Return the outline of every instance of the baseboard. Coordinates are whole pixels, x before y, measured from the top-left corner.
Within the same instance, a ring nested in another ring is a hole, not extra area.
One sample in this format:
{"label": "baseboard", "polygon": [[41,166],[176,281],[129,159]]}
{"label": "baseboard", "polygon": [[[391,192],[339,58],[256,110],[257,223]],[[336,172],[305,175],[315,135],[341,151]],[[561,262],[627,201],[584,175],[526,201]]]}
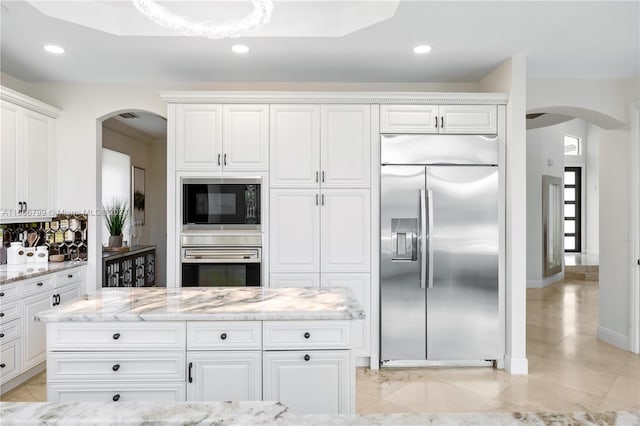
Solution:
{"label": "baseboard", "polygon": [[528,375],[528,362],[527,358],[520,358],[512,359],[508,354],[505,355],[504,364],[505,370],[509,373],[513,375]]}
{"label": "baseboard", "polygon": [[4,395],[5,393],[22,384],[34,376],[40,373],[45,370],[46,366],[46,362],[43,362],[32,368],[27,371],[20,374],[12,379],[2,383],[0,386],[0,395]]}
{"label": "baseboard", "polygon": [[370,367],[370,357],[356,357],[355,362],[356,367]]}
{"label": "baseboard", "polygon": [[599,339],[618,347],[627,351],[631,351],[631,346],[629,337],[608,329],[598,325],[597,336]]}
{"label": "baseboard", "polygon": [[556,282],[560,281],[564,279],[564,271],[549,277],[543,280],[527,280],[527,288],[543,288]]}

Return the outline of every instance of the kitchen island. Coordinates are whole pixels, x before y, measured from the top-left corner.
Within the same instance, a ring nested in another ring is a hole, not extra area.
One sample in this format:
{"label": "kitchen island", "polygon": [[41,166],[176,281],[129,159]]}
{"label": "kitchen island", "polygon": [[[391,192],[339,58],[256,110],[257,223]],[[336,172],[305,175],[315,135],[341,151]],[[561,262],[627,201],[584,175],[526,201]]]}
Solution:
{"label": "kitchen island", "polygon": [[284,288],[242,288],[115,288],[84,296],[57,309],[41,312],[34,318],[47,324],[47,397],[50,402],[92,401],[280,401],[299,414],[350,414],[355,412],[355,371],[350,338],[352,322],[364,318],[364,312],[348,288]]}

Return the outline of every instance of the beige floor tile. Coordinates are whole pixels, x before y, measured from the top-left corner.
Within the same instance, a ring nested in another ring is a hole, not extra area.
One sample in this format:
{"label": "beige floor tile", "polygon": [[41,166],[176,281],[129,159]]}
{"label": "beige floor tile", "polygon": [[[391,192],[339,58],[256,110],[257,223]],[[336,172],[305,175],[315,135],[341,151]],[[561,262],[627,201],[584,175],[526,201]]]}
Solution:
{"label": "beige floor tile", "polygon": [[494,398],[489,401],[482,409],[481,411],[486,412],[525,412],[530,411],[525,408],[509,402]]}
{"label": "beige floor tile", "polygon": [[581,363],[552,359],[548,358],[530,367],[528,377],[545,381],[569,388],[578,391],[586,392],[604,398],[617,378],[616,374],[606,372],[590,368]]}
{"label": "beige floor tile", "polygon": [[408,413],[412,414],[417,413],[410,408],[404,405],[391,402],[390,401],[382,400],[364,407],[362,409],[358,408],[357,410],[357,414],[377,414],[386,413],[384,414],[393,413]]}
{"label": "beige floor tile", "polygon": [[445,383],[473,392],[483,397],[493,398],[499,394],[517,378],[517,376],[511,375],[502,370],[480,367],[478,368],[453,368],[443,369],[436,373],[430,376],[439,381]]}
{"label": "beige floor tile", "polygon": [[609,398],[605,398],[599,406],[598,409],[600,411],[640,411],[640,403],[634,404],[629,402],[616,400]]}
{"label": "beige floor tile", "polygon": [[20,402],[39,402],[30,391],[24,386],[20,386],[2,395],[0,399],[1,401]]}
{"label": "beige floor tile", "polygon": [[405,406],[416,412],[475,412],[479,411],[486,405],[490,398],[475,393],[458,387],[453,385],[433,380],[428,381],[411,383],[403,387],[389,396],[384,400]]}
{"label": "beige floor tile", "polygon": [[46,385],[42,384],[39,384],[35,383],[37,384],[32,384],[25,386],[25,390],[26,388],[32,395],[37,402],[46,402],[47,398]]}
{"label": "beige floor tile", "polygon": [[631,354],[625,365],[620,372],[620,375],[626,377],[633,379],[640,380],[640,355],[635,354]]}
{"label": "beige floor tile", "polygon": [[612,399],[623,401],[640,406],[640,381],[623,376],[618,376],[606,397]]}

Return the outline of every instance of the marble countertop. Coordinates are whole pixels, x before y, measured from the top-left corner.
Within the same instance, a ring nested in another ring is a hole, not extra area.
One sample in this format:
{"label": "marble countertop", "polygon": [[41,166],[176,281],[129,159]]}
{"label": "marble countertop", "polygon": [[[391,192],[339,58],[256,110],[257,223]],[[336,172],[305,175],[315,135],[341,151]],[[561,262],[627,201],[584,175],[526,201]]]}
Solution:
{"label": "marble countertop", "polygon": [[486,425],[500,426],[523,425],[607,425],[631,425],[640,423],[640,412],[539,413],[475,413],[453,414],[390,414],[368,415],[297,415],[289,411],[286,406],[275,402],[77,402],[55,403],[20,403],[0,402],[0,416],[3,425],[141,425],[215,425],[219,426],[234,425],[280,425],[284,426],[325,425],[363,426],[368,425],[442,425],[453,426]]}
{"label": "marble countertop", "polygon": [[103,249],[102,259],[106,259],[111,260],[128,256],[148,251],[155,250],[157,246],[153,245],[135,245],[131,246],[129,250],[125,252],[117,251],[106,251]]}
{"label": "marble countertop", "polygon": [[85,295],[56,308],[38,313],[35,317],[36,321],[53,322],[155,321],[241,320],[341,320],[362,319],[365,315],[362,306],[358,303],[350,289],[344,288],[272,288],[251,287],[231,288],[218,287],[211,288],[105,288],[95,294]]}
{"label": "marble countertop", "polygon": [[83,261],[66,261],[64,262],[32,263],[28,263],[17,265],[0,265],[0,285],[16,281],[69,269],[84,265],[87,263]]}

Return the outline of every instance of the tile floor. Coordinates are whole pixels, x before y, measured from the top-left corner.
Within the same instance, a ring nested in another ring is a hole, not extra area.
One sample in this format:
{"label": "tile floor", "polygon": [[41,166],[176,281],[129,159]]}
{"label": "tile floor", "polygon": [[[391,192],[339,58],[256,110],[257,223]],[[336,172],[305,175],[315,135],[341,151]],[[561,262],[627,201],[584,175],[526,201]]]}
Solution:
{"label": "tile floor", "polygon": [[[357,369],[357,413],[408,413],[530,411],[555,411],[640,410],[640,356],[619,349],[595,338],[598,310],[598,282],[573,281],[567,280],[542,289],[527,289],[527,352],[530,374],[526,376],[512,376],[501,370],[482,368],[385,369],[377,371]],[[46,401],[44,372],[0,398],[5,401]]]}

